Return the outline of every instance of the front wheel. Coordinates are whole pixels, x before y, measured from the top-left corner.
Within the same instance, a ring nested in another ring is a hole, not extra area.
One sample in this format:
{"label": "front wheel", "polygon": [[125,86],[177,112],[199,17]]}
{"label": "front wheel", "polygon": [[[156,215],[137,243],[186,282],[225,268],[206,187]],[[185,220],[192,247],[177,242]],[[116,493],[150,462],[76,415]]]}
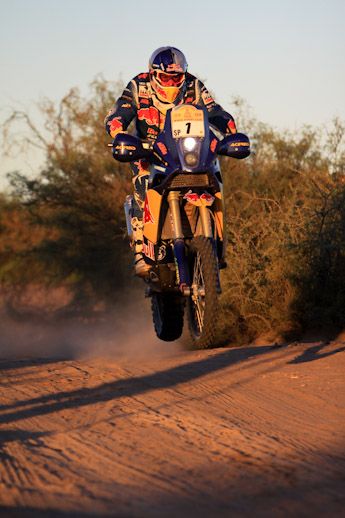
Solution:
{"label": "front wheel", "polygon": [[212,243],[210,239],[203,237],[196,237],[191,242],[189,252],[190,275],[192,280],[191,287],[191,294],[188,298],[187,303],[187,313],[190,333],[194,346],[198,348],[207,348],[214,344],[215,328],[218,312],[218,286],[219,282],[217,261]]}

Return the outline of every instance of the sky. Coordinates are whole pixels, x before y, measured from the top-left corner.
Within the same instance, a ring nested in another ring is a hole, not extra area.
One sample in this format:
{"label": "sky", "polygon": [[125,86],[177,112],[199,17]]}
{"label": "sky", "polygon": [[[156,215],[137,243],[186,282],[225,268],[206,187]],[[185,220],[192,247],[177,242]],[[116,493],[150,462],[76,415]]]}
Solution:
{"label": "sky", "polygon": [[[172,45],[182,50],[187,58],[190,72],[200,77],[215,95],[217,101],[236,118],[236,109],[232,101],[235,95],[245,99],[256,117],[278,129],[298,130],[302,125],[323,126],[337,115],[345,120],[345,0],[211,0],[152,0],[148,2],[133,0],[0,0],[0,124],[15,108],[27,111],[38,125],[42,124],[35,105],[45,96],[57,102],[73,87],[77,86],[86,94],[89,83],[100,73],[108,80],[122,79],[126,83],[138,73],[146,71],[149,57],[156,48],[166,45]],[[27,153],[10,158],[0,157],[0,188],[6,184],[6,173],[15,169],[28,173],[37,171],[44,157],[38,153]]]}

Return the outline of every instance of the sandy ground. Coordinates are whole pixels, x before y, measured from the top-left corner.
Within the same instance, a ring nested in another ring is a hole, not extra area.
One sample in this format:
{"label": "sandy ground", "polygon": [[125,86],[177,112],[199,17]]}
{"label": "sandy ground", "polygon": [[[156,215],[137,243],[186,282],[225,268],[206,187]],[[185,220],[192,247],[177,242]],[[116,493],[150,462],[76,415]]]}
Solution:
{"label": "sandy ground", "polygon": [[[180,345],[159,343],[148,329],[139,322],[135,335],[126,339],[126,329],[114,335],[66,330],[38,333],[24,326],[21,330],[22,341],[31,337],[31,347],[13,348],[20,335],[5,335],[2,341],[0,409],[0,515],[42,517],[51,516],[185,517],[256,516],[345,516],[345,342],[339,339],[330,343],[315,341],[274,346],[265,344],[200,351],[186,351]],[[76,348],[65,346],[74,342],[78,343]]]}

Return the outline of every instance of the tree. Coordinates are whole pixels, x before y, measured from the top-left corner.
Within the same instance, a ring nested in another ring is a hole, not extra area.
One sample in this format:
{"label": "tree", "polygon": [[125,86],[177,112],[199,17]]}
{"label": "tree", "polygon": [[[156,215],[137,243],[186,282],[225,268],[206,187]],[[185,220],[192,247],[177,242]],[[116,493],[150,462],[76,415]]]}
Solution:
{"label": "tree", "polygon": [[43,147],[46,157],[46,164],[33,181],[21,173],[13,173],[10,178],[14,197],[20,200],[32,227],[44,229],[44,234],[38,242],[31,242],[21,254],[22,264],[34,260],[38,276],[46,283],[66,283],[73,287],[78,296],[82,293],[90,298],[100,296],[110,299],[129,279],[127,244],[124,240],[124,226],[123,204],[126,194],[131,190],[129,169],[115,162],[107,145],[109,141],[105,133],[103,120],[121,87],[120,83],[114,85],[98,77],[90,86],[90,96],[85,100],[77,89],[72,89],[57,106],[47,99],[40,103],[40,109],[45,121],[43,131],[39,130],[25,113],[14,112],[5,124],[5,135],[7,141],[16,142],[11,136],[15,123],[24,122],[30,130],[31,137],[25,144]]}

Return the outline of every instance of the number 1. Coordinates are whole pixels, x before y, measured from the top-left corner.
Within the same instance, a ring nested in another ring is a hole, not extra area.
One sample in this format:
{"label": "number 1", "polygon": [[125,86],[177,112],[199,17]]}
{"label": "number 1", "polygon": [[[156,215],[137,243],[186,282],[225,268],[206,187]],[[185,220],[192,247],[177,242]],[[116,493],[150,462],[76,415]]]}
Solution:
{"label": "number 1", "polygon": [[186,122],[187,129],[186,133],[189,134],[190,132],[191,124],[189,121],[187,124]]}

